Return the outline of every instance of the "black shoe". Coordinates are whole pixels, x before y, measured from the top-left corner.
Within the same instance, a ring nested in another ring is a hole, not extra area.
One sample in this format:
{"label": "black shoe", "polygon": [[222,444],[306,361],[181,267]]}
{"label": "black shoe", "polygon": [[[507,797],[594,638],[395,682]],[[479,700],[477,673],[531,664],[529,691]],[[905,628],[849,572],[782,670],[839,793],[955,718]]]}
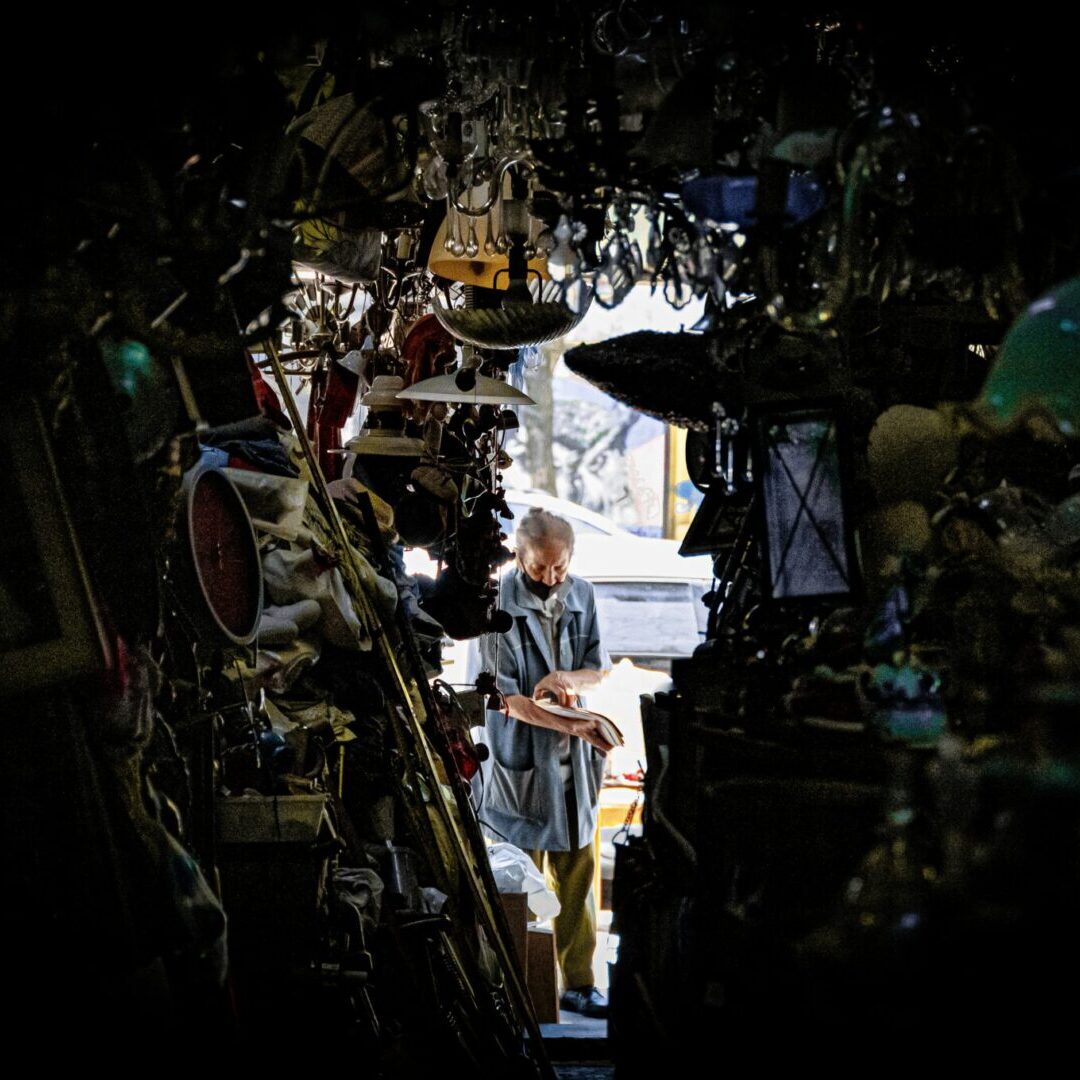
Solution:
{"label": "black shoe", "polygon": [[585,1016],[595,1018],[606,1018],[608,1014],[608,1002],[604,995],[593,985],[564,991],[560,999],[560,1007],[568,1011],[577,1012]]}

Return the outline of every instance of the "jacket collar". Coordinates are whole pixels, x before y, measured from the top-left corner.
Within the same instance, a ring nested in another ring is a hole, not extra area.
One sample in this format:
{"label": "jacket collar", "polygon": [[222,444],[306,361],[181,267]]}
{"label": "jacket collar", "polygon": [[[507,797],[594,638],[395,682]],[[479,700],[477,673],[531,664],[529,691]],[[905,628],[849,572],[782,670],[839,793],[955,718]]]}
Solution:
{"label": "jacket collar", "polygon": [[[526,615],[531,611],[537,612],[541,609],[539,599],[526,588],[522,571],[515,567],[503,578],[499,605],[512,616]],[[584,612],[587,584],[583,579],[568,574],[565,584],[565,591],[562,595],[563,602],[567,611]]]}
{"label": "jacket collar", "polygon": [[[548,636],[542,624],[540,602],[524,585],[522,572],[516,568],[503,578],[500,599],[500,607],[516,618],[524,616],[526,627],[536,649],[546,665],[547,671],[557,670]],[[567,579],[568,586],[562,597],[566,611],[584,611],[584,598],[588,583],[569,575]],[[567,632],[566,624],[563,620],[559,628],[560,641]]]}

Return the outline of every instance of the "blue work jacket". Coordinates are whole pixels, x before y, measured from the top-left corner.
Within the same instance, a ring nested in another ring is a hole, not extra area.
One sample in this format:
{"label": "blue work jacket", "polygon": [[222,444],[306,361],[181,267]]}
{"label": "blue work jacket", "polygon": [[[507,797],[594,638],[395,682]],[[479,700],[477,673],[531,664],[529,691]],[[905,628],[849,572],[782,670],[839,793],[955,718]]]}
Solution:
{"label": "blue work jacket", "polygon": [[[565,787],[560,771],[560,732],[525,723],[490,708],[486,713],[486,726],[480,738],[491,750],[483,766],[483,800],[479,817],[493,837],[506,840],[525,850],[574,851],[593,841],[605,757],[581,738],[570,736],[570,759],[576,806],[576,821],[567,821]],[[505,634],[486,634],[471,653],[470,668],[496,673],[498,687],[503,693],[531,696],[538,681],[553,670],[610,669],[610,660],[600,640],[593,586],[586,580],[569,575],[561,593],[565,608],[558,625],[561,664],[557,669],[535,597],[524,585],[522,572],[515,568],[501,578],[499,606],[513,617],[514,627]]]}

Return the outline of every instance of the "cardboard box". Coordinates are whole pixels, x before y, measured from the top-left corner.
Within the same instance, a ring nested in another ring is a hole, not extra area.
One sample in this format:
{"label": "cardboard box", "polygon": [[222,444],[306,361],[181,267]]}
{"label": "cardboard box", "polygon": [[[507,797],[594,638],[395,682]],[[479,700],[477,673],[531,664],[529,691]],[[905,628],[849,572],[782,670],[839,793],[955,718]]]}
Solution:
{"label": "cardboard box", "polygon": [[539,1023],[557,1023],[559,1018],[558,995],[558,973],[554,931],[550,928],[539,928],[528,922],[527,893],[499,893],[499,897],[509,928],[513,947],[519,959],[522,973]]}
{"label": "cardboard box", "polygon": [[510,932],[511,939],[518,958],[522,975],[527,977],[527,927],[528,923],[527,894],[523,892],[517,893],[500,893],[499,897]]}
{"label": "cardboard box", "polygon": [[529,926],[527,936],[528,966],[528,987],[539,1023],[559,1023],[559,1000],[557,959],[554,929]]}

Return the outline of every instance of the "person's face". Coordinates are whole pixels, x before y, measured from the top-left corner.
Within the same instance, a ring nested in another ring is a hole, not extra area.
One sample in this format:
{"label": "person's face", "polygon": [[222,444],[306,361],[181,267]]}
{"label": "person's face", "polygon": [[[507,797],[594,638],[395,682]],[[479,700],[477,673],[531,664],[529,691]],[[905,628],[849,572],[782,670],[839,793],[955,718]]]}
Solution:
{"label": "person's face", "polygon": [[527,576],[550,587],[558,585],[567,578],[572,553],[570,547],[562,541],[554,539],[529,542],[518,554],[518,564]]}

